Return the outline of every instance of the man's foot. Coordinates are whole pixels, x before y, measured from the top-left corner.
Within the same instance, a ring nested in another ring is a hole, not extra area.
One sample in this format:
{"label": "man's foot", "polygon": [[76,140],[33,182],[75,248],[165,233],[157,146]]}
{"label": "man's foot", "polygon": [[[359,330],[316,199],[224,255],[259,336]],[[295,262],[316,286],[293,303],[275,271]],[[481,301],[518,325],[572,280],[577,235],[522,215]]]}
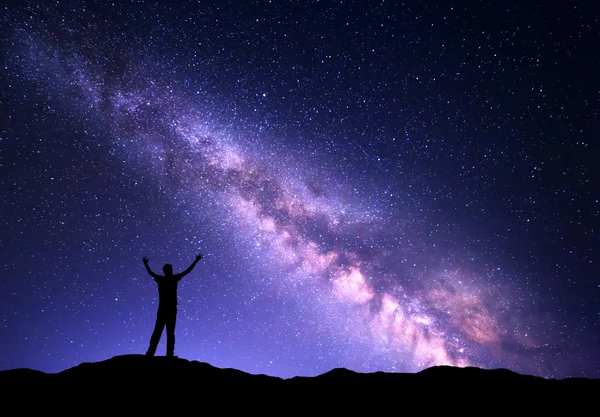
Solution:
{"label": "man's foot", "polygon": [[153,357],[154,355],[154,353],[150,352],[146,352],[145,356],[149,356]]}

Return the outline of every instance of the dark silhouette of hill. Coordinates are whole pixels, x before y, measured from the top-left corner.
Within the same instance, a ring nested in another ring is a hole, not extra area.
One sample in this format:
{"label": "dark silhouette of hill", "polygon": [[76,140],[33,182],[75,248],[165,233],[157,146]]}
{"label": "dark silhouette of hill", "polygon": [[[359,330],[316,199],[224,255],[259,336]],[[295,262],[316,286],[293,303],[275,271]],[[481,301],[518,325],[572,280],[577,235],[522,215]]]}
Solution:
{"label": "dark silhouette of hill", "polygon": [[130,383],[139,384],[166,381],[174,381],[190,383],[255,384],[293,385],[330,384],[401,384],[438,383],[448,387],[452,384],[522,384],[600,387],[600,379],[577,378],[557,379],[549,379],[521,374],[505,369],[486,370],[472,367],[462,368],[447,366],[438,366],[429,368],[417,373],[387,373],[383,372],[359,373],[342,368],[334,369],[316,377],[297,377],[286,379],[264,375],[256,375],[229,368],[222,369],[203,362],[185,360],[181,358],[153,357],[142,355],[123,355],[99,362],[81,364],[58,373],[51,374],[29,369],[16,369],[0,371],[0,383],[15,384],[61,384],[84,383]]}

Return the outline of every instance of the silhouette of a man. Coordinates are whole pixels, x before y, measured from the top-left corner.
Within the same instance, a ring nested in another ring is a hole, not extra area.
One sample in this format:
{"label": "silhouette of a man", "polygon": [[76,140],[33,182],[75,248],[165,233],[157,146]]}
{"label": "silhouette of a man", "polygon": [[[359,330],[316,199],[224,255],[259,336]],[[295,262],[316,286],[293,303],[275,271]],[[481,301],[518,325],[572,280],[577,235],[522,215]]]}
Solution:
{"label": "silhouette of a man", "polygon": [[179,281],[186,275],[190,273],[197,263],[202,258],[202,254],[197,254],[192,264],[183,272],[174,275],[172,265],[166,263],[163,267],[164,276],[154,273],[150,268],[148,264],[149,260],[146,256],[142,260],[147,271],[154,279],[158,283],[159,297],[159,304],[155,326],[150,341],[150,345],[146,353],[147,356],[154,356],[164,328],[166,325],[167,339],[167,349],[166,356],[170,357],[174,357],[175,333],[175,329],[177,310],[177,286]]}

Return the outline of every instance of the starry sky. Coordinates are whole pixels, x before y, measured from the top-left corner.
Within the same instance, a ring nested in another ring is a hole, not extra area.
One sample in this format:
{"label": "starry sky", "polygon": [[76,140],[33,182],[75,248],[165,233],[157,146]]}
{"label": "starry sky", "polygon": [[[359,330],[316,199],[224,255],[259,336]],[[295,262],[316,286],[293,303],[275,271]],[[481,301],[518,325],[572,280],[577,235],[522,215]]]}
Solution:
{"label": "starry sky", "polygon": [[[179,273],[201,252],[205,257],[180,283],[175,355],[224,367],[284,377],[318,375],[340,366],[357,371],[415,372],[433,365],[500,367],[545,377],[600,376],[600,261],[600,170],[598,166],[600,8],[590,2],[456,1],[121,1],[67,1],[9,2],[1,12],[0,143],[0,369],[28,367],[54,373],[80,363],[146,351],[156,315],[158,288],[141,263],[146,255],[154,272],[170,262]],[[165,353],[164,334],[156,354]]]}

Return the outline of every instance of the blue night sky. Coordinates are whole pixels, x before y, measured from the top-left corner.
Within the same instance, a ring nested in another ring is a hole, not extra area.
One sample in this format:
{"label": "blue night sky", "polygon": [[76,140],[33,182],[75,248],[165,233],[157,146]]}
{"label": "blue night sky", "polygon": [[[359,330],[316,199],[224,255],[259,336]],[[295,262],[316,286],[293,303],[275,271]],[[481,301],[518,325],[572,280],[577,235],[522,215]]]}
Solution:
{"label": "blue night sky", "polygon": [[[186,359],[276,376],[317,375],[340,366],[361,372],[382,371],[415,372],[433,365],[500,367],[545,377],[600,376],[600,201],[600,170],[598,166],[600,8],[593,2],[456,1],[227,1],[141,1],[13,1],[1,8],[0,147],[0,369],[31,368],[54,373],[78,364],[147,350],[157,311],[158,287],[142,266],[145,255],[156,273],[168,262],[180,273],[201,253],[205,256],[180,283],[175,354]],[[165,355],[165,334],[156,354]]]}

